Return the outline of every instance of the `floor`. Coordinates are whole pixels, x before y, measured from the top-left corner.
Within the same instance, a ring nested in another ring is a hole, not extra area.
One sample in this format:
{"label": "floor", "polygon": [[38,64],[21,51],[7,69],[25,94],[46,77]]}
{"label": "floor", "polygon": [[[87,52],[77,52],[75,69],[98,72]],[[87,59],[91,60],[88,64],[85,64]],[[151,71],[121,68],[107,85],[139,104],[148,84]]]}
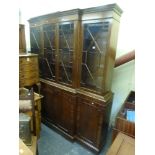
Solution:
{"label": "floor", "polygon": [[[42,125],[41,135],[38,141],[38,147],[39,155],[94,155],[94,153],[84,147],[76,142],[72,142],[68,140],[67,140],[62,136],[53,130],[43,124]],[[100,154],[98,155],[106,155],[107,150],[109,147],[111,143],[111,129],[108,134],[107,141],[106,145],[103,148]]]}

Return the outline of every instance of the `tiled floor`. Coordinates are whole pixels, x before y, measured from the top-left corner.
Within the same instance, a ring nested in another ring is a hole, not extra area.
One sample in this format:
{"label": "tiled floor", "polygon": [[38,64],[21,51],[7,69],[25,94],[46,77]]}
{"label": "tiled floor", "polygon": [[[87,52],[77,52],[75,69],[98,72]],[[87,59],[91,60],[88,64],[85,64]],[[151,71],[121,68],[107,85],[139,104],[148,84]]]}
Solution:
{"label": "tiled floor", "polygon": [[[85,148],[81,145],[76,142],[72,142],[68,140],[67,140],[62,136],[56,132],[52,130],[43,124],[42,125],[42,129],[40,139],[38,141],[38,145],[39,155],[94,155],[94,153]],[[105,155],[108,148],[111,143],[111,131],[109,131],[109,132],[106,145],[105,146],[101,152],[100,155]]]}

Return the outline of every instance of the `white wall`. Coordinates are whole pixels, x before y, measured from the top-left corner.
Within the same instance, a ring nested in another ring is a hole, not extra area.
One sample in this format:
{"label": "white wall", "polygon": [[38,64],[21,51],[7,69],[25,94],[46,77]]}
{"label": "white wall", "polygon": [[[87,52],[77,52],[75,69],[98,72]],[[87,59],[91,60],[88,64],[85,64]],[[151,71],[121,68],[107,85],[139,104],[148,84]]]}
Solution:
{"label": "white wall", "polygon": [[62,11],[71,9],[93,7],[112,3],[116,3],[122,8],[123,12],[121,19],[120,29],[118,43],[117,53],[117,57],[133,49],[134,49],[134,43],[135,41],[133,36],[135,33],[135,28],[134,30],[135,25],[133,24],[135,19],[134,20],[134,15],[136,12],[136,10],[133,4],[132,0],[121,1],[123,0],[96,0],[98,1],[90,0],[79,0],[75,1],[71,0],[64,0],[66,1],[60,0],[32,0],[34,1],[26,0],[20,0],[20,8],[21,16],[20,23],[25,24],[26,32],[26,36],[27,50],[30,50],[29,29],[29,25],[27,21],[29,19],[33,17],[41,15],[58,11]]}
{"label": "white wall", "polygon": [[[123,11],[123,13],[120,22],[120,28],[118,40],[116,58],[126,53],[135,49],[135,36],[134,38],[135,32],[135,15],[137,10],[135,5],[133,5],[135,1],[129,0],[124,1],[120,0],[100,0],[96,1],[92,0],[79,0],[75,1],[71,0],[64,0],[66,1],[60,0],[32,0],[34,1],[26,0],[21,0],[20,3],[20,12],[21,14],[20,19],[20,23],[25,24],[25,29],[26,41],[27,51],[31,50],[30,49],[29,30],[29,25],[27,21],[29,19],[33,17],[41,15],[58,11],[62,11],[71,9],[80,8],[85,8],[98,6],[113,3],[117,3]],[[114,97],[111,116],[111,122],[113,123],[115,119],[116,114],[120,108],[123,102],[130,90],[134,90],[135,89],[134,85],[135,85],[134,81],[135,72],[134,74],[135,66],[135,62],[133,61],[121,66],[114,69],[112,88],[112,90],[115,94]]]}
{"label": "white wall", "polygon": [[112,87],[112,91],[114,94],[113,104],[111,113],[111,117],[110,119],[113,126],[114,124],[116,115],[120,109],[121,106],[124,101],[131,90],[135,90],[135,60],[133,60],[129,62],[118,67],[114,69],[113,78]]}

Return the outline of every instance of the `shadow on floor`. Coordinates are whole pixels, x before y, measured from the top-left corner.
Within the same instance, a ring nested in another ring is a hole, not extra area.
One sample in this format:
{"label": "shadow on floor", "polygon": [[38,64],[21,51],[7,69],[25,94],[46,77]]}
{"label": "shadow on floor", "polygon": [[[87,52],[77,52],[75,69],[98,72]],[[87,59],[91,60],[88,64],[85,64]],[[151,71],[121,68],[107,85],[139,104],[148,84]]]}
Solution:
{"label": "shadow on floor", "polygon": [[[38,141],[38,145],[39,155],[93,155],[95,154],[78,143],[76,142],[72,142],[68,140],[67,140],[61,135],[56,132],[43,124],[42,123],[42,128],[40,137]],[[107,141],[106,144],[103,148],[99,155],[106,155],[107,150],[109,147],[111,143],[111,131],[110,129],[107,137]]]}

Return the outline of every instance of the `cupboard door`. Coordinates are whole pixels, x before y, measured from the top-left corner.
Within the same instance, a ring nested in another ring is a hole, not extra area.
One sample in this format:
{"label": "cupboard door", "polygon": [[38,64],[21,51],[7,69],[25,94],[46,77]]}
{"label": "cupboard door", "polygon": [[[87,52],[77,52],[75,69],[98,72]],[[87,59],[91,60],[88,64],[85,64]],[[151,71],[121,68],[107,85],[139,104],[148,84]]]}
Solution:
{"label": "cupboard door", "polygon": [[56,53],[56,28],[55,24],[47,24],[43,25],[43,30],[44,46],[44,57],[43,62],[44,60],[43,69],[43,78],[55,80],[56,75],[55,71],[56,73],[56,61],[55,57]]}
{"label": "cupboard door", "polygon": [[77,120],[77,133],[78,137],[79,137],[85,141],[96,147],[99,147],[100,143],[101,132],[103,119],[103,110],[96,106],[96,103],[90,101],[85,99],[79,98],[78,99],[78,103]]}
{"label": "cupboard door", "polygon": [[41,92],[44,97],[43,100],[43,114],[45,117],[46,118],[51,122],[55,124],[59,124],[61,117],[60,118],[61,112],[61,91],[57,89],[52,87],[45,84],[42,84],[42,92]]}
{"label": "cupboard door", "polygon": [[61,127],[67,132],[72,135],[74,134],[75,124],[75,116],[76,100],[76,96],[74,96],[66,92],[63,92],[62,101],[62,106],[61,121]]}
{"label": "cupboard door", "polygon": [[43,104],[42,111],[43,115],[47,120],[55,125],[67,133],[73,136],[74,135],[75,127],[75,116],[76,100],[76,96],[73,95],[65,91],[59,89],[55,87],[50,86],[47,84],[42,83],[42,86],[41,93],[44,97],[43,100]]}
{"label": "cupboard door", "polygon": [[74,41],[74,23],[72,22],[62,23],[59,26],[59,82],[72,85],[73,77],[73,59],[74,47],[73,49]]}
{"label": "cupboard door", "polygon": [[83,22],[83,42],[82,57],[81,76],[81,86],[84,87],[98,91],[102,91],[102,84],[104,79],[103,75],[105,66],[104,67],[105,61],[105,57],[107,49],[108,42],[108,38],[109,32],[108,34],[109,29],[109,25],[110,25],[108,21],[85,21],[87,22]]}

